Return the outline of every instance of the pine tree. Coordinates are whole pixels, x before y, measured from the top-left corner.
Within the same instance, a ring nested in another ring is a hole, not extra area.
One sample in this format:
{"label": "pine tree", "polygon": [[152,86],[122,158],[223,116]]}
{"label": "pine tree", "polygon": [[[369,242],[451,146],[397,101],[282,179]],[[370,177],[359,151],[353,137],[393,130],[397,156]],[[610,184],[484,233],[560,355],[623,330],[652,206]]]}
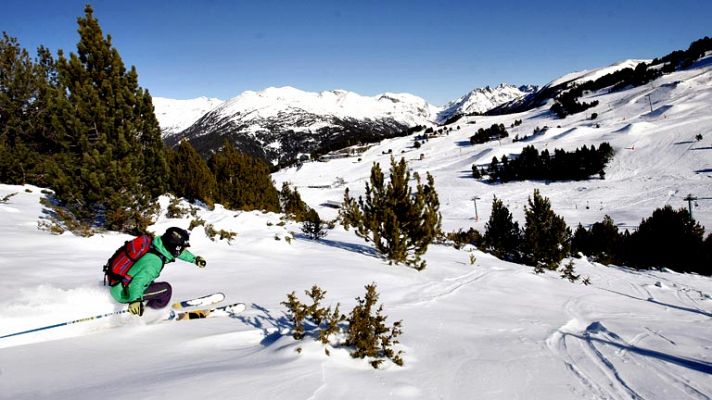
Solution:
{"label": "pine tree", "polygon": [[596,261],[606,264],[613,263],[617,258],[619,251],[620,253],[621,236],[611,216],[605,215],[602,222],[597,222],[592,225],[589,238],[590,253],[587,253],[594,257]]}
{"label": "pine tree", "polygon": [[571,245],[571,251],[573,255],[580,253],[587,255],[591,254],[591,243],[590,235],[589,231],[585,228],[579,223],[573,235]]}
{"label": "pine tree", "polygon": [[651,217],[642,220],[637,231],[632,234],[629,241],[629,262],[637,268],[666,267],[681,272],[696,272],[707,275],[712,275],[712,267],[704,262],[704,228],[690,216],[689,212],[685,209],[674,210],[671,206],[667,205],[661,209],[656,209]]}
{"label": "pine tree", "polygon": [[348,318],[349,325],[346,335],[345,345],[356,348],[350,355],[355,358],[373,358],[371,365],[376,369],[387,358],[391,360],[398,365],[403,366],[402,351],[396,351],[391,347],[399,342],[395,338],[401,334],[401,321],[396,322],[390,329],[386,324],[387,316],[383,315],[383,305],[376,307],[379,298],[375,283],[366,286],[366,293],[363,299],[357,298],[358,305],[354,307]]}
{"label": "pine tree", "polygon": [[171,190],[176,196],[185,198],[190,201],[200,200],[209,205],[213,205],[216,189],[216,183],[215,178],[204,160],[187,140],[182,140],[175,150],[168,151],[168,162],[170,165],[170,186]]}
{"label": "pine tree", "polygon": [[473,178],[477,179],[481,179],[482,177],[482,175],[479,169],[476,164],[473,164],[472,167],[472,172]]}
{"label": "pine tree", "polygon": [[282,189],[279,194],[281,207],[284,213],[298,222],[302,222],[308,217],[309,207],[305,204],[296,188],[292,190],[288,182],[283,182]]}
{"label": "pine tree", "polygon": [[[168,173],[167,157],[159,123],[155,115],[155,111],[149,91],[138,87],[136,81],[136,104],[134,107],[134,112],[137,119],[138,133],[139,142],[141,151],[143,171],[142,184],[148,188],[152,197],[155,198],[163,194],[168,190],[170,177]],[[212,184],[208,182],[208,187]]]}
{"label": "pine tree", "polygon": [[33,61],[26,50],[21,48],[17,39],[4,33],[0,42],[0,181],[15,184],[29,183],[47,187],[46,174],[47,162],[51,155],[64,150],[55,146],[56,138],[51,127],[51,97],[56,95],[56,66],[48,50],[41,46],[37,52],[37,59]]}
{"label": "pine tree", "polygon": [[311,239],[315,240],[319,240],[327,235],[327,228],[325,223],[321,219],[318,213],[313,209],[309,209],[302,223],[302,232],[306,235]]}
{"label": "pine tree", "polygon": [[554,270],[558,267],[558,263],[569,253],[571,237],[571,233],[564,220],[552,211],[550,201],[546,198],[542,197],[538,189],[534,189],[534,195],[528,201],[528,205],[525,209],[524,245],[524,256],[526,261],[536,267],[541,267]]}
{"label": "pine tree", "polygon": [[300,302],[294,291],[288,294],[287,301],[280,303],[288,308],[288,315],[293,325],[292,337],[296,340],[300,340],[304,338],[305,334],[305,320],[308,315],[308,306]]}
{"label": "pine tree", "polygon": [[513,221],[512,215],[506,206],[496,196],[493,198],[492,209],[489,220],[485,226],[486,230],[483,239],[484,248],[499,258],[513,261],[519,258],[519,250],[521,239],[521,233],[517,222]]}
{"label": "pine tree", "polygon": [[560,277],[563,279],[567,279],[572,283],[573,283],[580,279],[580,275],[575,274],[575,268],[573,260],[571,260],[561,269],[560,274],[561,272]]}
{"label": "pine tree", "polygon": [[428,246],[440,232],[441,217],[439,211],[439,201],[434,186],[434,179],[428,172],[427,177],[427,184],[422,184],[419,174],[413,174],[416,182],[415,194],[409,184],[410,178],[405,159],[401,159],[398,163],[391,157],[390,181],[386,184],[384,176],[378,163],[374,163],[371,172],[370,183],[366,184],[365,198],[359,198],[358,202],[349,196],[349,190],[345,190],[344,201],[340,214],[342,223],[347,230],[351,226],[355,226],[357,235],[374,243],[378,251],[392,261],[398,263],[402,262],[420,269],[425,268],[425,262],[419,258],[426,251]]}
{"label": "pine tree", "polygon": [[6,183],[23,183],[27,181],[26,170],[30,165],[21,154],[17,154],[17,149],[23,145],[23,138],[27,135],[31,121],[28,114],[36,89],[34,74],[34,66],[28,52],[20,46],[16,38],[10,37],[5,32],[0,43],[0,179]]}
{"label": "pine tree", "polygon": [[159,128],[148,93],[138,86],[138,75],[134,66],[128,72],[117,50],[112,46],[110,34],[105,38],[91,7],[86,5],[85,18],[78,18],[80,40],[77,46],[77,54],[71,53],[68,60],[60,50],[57,63],[59,87],[67,98],[57,100],[56,130],[69,140],[65,143],[69,150],[52,171],[52,183],[60,200],[85,223],[100,223],[108,228],[124,231],[138,231],[150,222],[155,197],[165,191],[168,180],[164,152]]}
{"label": "pine tree", "polygon": [[500,168],[499,165],[499,161],[496,156],[494,156],[488,168],[489,180],[493,182],[498,180],[499,178],[499,172]]}

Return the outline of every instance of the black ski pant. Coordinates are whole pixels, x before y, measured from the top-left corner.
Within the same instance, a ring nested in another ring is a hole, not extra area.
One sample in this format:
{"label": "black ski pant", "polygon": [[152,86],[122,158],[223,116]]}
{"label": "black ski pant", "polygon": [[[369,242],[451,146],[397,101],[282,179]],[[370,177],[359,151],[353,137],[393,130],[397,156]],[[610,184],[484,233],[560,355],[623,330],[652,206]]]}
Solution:
{"label": "black ski pant", "polygon": [[147,307],[155,309],[160,309],[166,307],[170,301],[172,293],[172,288],[170,284],[166,282],[153,282],[148,287],[143,294],[143,298]]}

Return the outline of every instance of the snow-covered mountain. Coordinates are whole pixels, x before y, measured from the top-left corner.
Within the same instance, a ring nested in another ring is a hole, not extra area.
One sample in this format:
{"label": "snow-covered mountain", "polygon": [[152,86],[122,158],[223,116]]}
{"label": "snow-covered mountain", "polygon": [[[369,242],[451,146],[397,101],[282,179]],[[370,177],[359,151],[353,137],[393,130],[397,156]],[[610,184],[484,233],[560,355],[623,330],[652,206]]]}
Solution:
{"label": "snow-covered mountain", "polygon": [[639,63],[650,61],[648,60],[636,60],[630,59],[614,63],[610,65],[593,69],[573,72],[564,75],[540,87],[535,87],[533,91],[492,108],[487,111],[488,114],[495,115],[501,115],[521,112],[530,110],[536,107],[540,107],[550,102],[563,91],[567,90],[572,85],[595,80],[603,76],[626,68],[630,68],[634,69]]}
{"label": "snow-covered mountain", "polygon": [[[524,207],[535,186],[552,199],[553,206],[574,228],[579,223],[589,225],[609,215],[621,226],[633,229],[656,209],[669,204],[676,209],[689,206],[684,199],[688,194],[698,197],[712,198],[712,150],[707,132],[712,132],[712,54],[684,70],[665,75],[645,85],[612,92],[605,90],[584,93],[581,102],[599,101],[599,105],[561,120],[550,112],[548,104],[515,114],[501,115],[467,116],[445,128],[450,135],[429,139],[416,149],[413,136],[394,138],[383,142],[354,157],[287,168],[273,174],[277,183],[288,181],[299,186],[302,197],[315,203],[324,197],[337,202],[343,197],[343,187],[336,187],[327,194],[324,189],[311,189],[308,185],[333,183],[344,177],[354,196],[363,195],[363,181],[368,179],[372,162],[388,165],[391,154],[406,157],[411,169],[423,175],[429,170],[435,178],[438,190],[445,194],[440,198],[455,214],[443,221],[447,231],[473,226],[482,232],[493,195],[512,204],[511,211],[522,222]],[[515,182],[494,185],[471,178],[471,165],[487,166],[494,157],[516,157],[525,146],[535,146],[539,151],[561,149],[572,151],[583,146],[599,145],[603,142],[609,142],[617,153],[606,170],[605,178],[579,182]],[[510,136],[499,141],[470,146],[469,139],[478,129],[504,123]],[[712,201],[703,200],[693,210],[694,218],[710,231],[712,227]],[[479,204],[480,220],[473,223],[473,195],[483,199]],[[567,77],[565,82],[593,75],[597,69]],[[316,210],[330,218],[336,214],[326,206]],[[537,128],[548,127],[543,134],[533,135]],[[512,127],[514,120],[521,120],[522,124]]]}
{"label": "snow-covered mountain", "polygon": [[480,114],[490,110],[496,107],[536,91],[539,87],[530,85],[516,86],[509,84],[503,83],[493,88],[487,86],[483,88],[478,88],[473,90],[464,96],[447,104],[437,115],[437,122],[443,123],[455,116],[471,114]]}
{"label": "snow-covered mountain", "polygon": [[260,92],[248,91],[219,105],[198,119],[194,124],[178,134],[168,137],[167,142],[171,146],[185,137],[201,152],[208,153],[221,147],[225,138],[229,138],[243,150],[274,163],[286,162],[314,152],[323,152],[344,147],[359,142],[372,141],[404,134],[412,126],[430,124],[438,109],[417,96],[400,93],[387,93],[370,97],[342,90],[315,92],[306,92],[291,87],[267,88]]}
{"label": "snow-covered mountain", "polygon": [[191,125],[206,113],[225,101],[216,98],[200,97],[193,99],[183,100],[179,100],[160,97],[153,97],[153,102],[155,113],[162,131],[164,138],[175,134],[185,129]]}

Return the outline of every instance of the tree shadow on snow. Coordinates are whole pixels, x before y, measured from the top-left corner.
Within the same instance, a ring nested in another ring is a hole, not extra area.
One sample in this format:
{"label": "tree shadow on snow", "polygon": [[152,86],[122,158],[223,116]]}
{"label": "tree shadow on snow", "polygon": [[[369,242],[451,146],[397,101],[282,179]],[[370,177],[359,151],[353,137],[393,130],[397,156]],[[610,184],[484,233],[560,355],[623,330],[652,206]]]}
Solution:
{"label": "tree shadow on snow", "polygon": [[271,311],[257,304],[253,303],[251,308],[260,312],[261,314],[248,316],[238,314],[233,317],[237,319],[245,324],[263,331],[264,337],[260,343],[261,345],[266,347],[274,343],[283,336],[282,331],[286,330],[290,330],[293,328],[292,324],[286,316],[284,315],[277,317],[273,316]]}
{"label": "tree shadow on snow", "polygon": [[[376,249],[370,246],[344,242],[326,239],[322,238],[316,242],[324,245],[364,255],[373,257],[380,258],[380,255]],[[305,240],[315,242],[303,234],[295,233],[294,238],[300,240]]]}
{"label": "tree shadow on snow", "polygon": [[458,178],[463,179],[475,179],[473,175],[473,171],[471,170],[461,170],[457,172],[461,174],[458,177]]}
{"label": "tree shadow on snow", "polygon": [[[294,330],[294,326],[290,319],[285,315],[275,317],[270,310],[257,304],[252,303],[251,308],[260,312],[262,314],[249,316],[239,314],[232,317],[247,325],[257,328],[263,332],[264,338],[259,342],[262,346],[266,347],[275,343],[284,336],[289,335]],[[305,336],[311,337],[315,340],[319,340],[319,327],[307,320],[304,320]]]}
{"label": "tree shadow on snow", "polygon": [[703,310],[696,309],[680,306],[675,305],[661,302],[651,298],[645,299],[636,297],[628,294],[622,293],[608,289],[600,288],[602,290],[627,297],[637,300],[648,302],[659,305],[683,311],[702,315],[708,317],[712,317],[712,313],[709,313]]}
{"label": "tree shadow on snow", "polygon": [[707,374],[712,374],[712,363],[706,361],[687,358],[668,354],[627,344],[623,344],[586,335],[580,335],[568,333],[563,334],[587,341],[588,343],[597,342],[612,346],[617,348],[647,357],[651,357],[683,367]]}

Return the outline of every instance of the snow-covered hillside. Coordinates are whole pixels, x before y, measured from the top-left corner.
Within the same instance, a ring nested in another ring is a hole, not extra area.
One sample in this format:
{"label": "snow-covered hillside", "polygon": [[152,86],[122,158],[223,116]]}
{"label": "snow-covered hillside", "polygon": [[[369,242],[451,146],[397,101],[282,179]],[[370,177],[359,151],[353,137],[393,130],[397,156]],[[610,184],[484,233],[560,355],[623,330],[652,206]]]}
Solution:
{"label": "snow-covered hillside", "polygon": [[[582,101],[599,100],[599,105],[582,113],[559,119],[545,107],[518,114],[495,116],[465,117],[446,127],[454,129],[447,135],[431,138],[416,150],[413,136],[387,140],[356,157],[320,163],[307,163],[300,167],[282,170],[274,175],[277,182],[290,181],[298,187],[303,198],[316,206],[323,197],[338,202],[343,198],[343,187],[328,189],[312,189],[307,186],[330,184],[343,177],[352,193],[362,194],[374,160],[384,166],[389,164],[389,149],[395,157],[405,157],[411,169],[423,173],[428,170],[434,175],[437,189],[444,208],[444,229],[451,230],[473,226],[483,232],[494,194],[508,204],[516,219],[523,222],[523,208],[534,187],[551,199],[553,207],[573,228],[579,223],[588,225],[601,220],[607,213],[623,228],[633,229],[656,209],[668,204],[675,208],[688,207],[685,196],[712,197],[712,116],[709,112],[712,106],[712,57],[707,57],[687,70],[666,75],[647,85],[615,93],[589,93]],[[606,178],[574,182],[518,182],[494,185],[471,179],[471,165],[488,165],[493,157],[512,156],[520,153],[523,147],[533,144],[538,150],[562,148],[571,151],[584,145],[598,145],[605,141],[612,145],[617,154],[606,170]],[[510,136],[503,140],[472,146],[468,139],[480,128],[486,128],[496,123],[505,124]],[[712,201],[701,199],[693,209],[693,216],[705,226],[708,232],[712,230]],[[535,127],[549,127],[545,134],[532,137]],[[474,221],[474,204],[472,198],[478,198],[479,221]],[[334,210],[321,206],[318,211],[330,216],[335,215]],[[512,128],[514,120],[522,120],[522,124]],[[694,139],[699,133],[704,137],[700,142]],[[515,143],[514,136],[526,139]],[[597,119],[591,120],[592,113],[598,113]]]}
{"label": "snow-covered hillside", "polygon": [[181,100],[171,99],[160,97],[153,97],[153,103],[155,110],[155,114],[161,128],[164,137],[173,135],[187,128],[206,113],[224,102],[225,101],[215,98],[200,97],[195,99]]}
{"label": "snow-covered hillside", "polygon": [[502,83],[494,88],[488,87],[475,89],[466,95],[447,104],[442,111],[438,113],[437,122],[441,123],[445,122],[450,118],[456,115],[462,115],[480,113],[484,113],[496,107],[509,102],[533,92],[539,89],[535,86],[516,86]]}
{"label": "snow-covered hillside", "polygon": [[[192,231],[191,250],[209,261],[205,270],[182,262],[167,265],[159,279],[172,283],[176,301],[221,290],[229,301],[245,301],[251,308],[234,318],[221,317],[182,322],[162,321],[168,312],[150,310],[143,318],[123,315],[0,339],[0,399],[134,399],[138,398],[361,399],[707,399],[712,398],[712,278],[661,271],[636,271],[573,259],[578,274],[591,279],[591,286],[568,283],[552,271],[538,276],[528,267],[503,261],[474,249],[432,245],[424,257],[429,266],[423,272],[386,263],[366,242],[337,226],[322,242],[305,240],[295,222],[282,223],[280,214],[228,211],[219,206],[214,210],[199,209],[198,216],[216,228],[238,232],[232,243],[210,241],[200,227]],[[294,182],[305,201],[327,219],[336,216],[326,201],[339,201],[347,185],[354,196],[362,193],[373,162],[388,163],[389,154],[406,157],[413,171],[433,173],[446,231],[473,226],[483,232],[493,194],[504,201],[521,224],[527,198],[537,187],[569,225],[594,223],[608,213],[622,228],[633,228],[659,206],[687,207],[684,196],[712,197],[712,56],[686,70],[667,75],[647,85],[615,93],[589,93],[583,101],[599,100],[599,106],[561,121],[544,108],[514,115],[461,118],[448,134],[431,138],[415,150],[413,136],[386,140],[357,156],[323,162],[311,162],[273,174],[276,183]],[[39,204],[43,195],[38,187],[0,185],[0,200],[13,193],[0,207],[0,336],[123,309],[102,285],[101,265],[130,236],[110,233],[84,238],[67,233],[57,236],[40,229],[51,213]],[[325,305],[339,304],[347,314],[371,282],[376,282],[389,323],[403,319],[404,368],[388,362],[376,371],[365,360],[351,359],[346,348],[330,346],[293,340],[281,303],[292,290],[305,301],[303,291],[316,284],[327,291]],[[608,141],[617,151],[604,179],[575,182],[522,182],[493,185],[471,179],[471,164],[488,164],[493,156],[517,154],[525,146],[570,149]],[[479,128],[503,122],[511,134],[503,141],[472,146],[467,139]],[[160,235],[168,226],[188,227],[191,218],[173,219],[165,217],[167,198],[162,198],[163,213],[151,230]],[[712,230],[712,202],[700,200],[692,213],[708,231]],[[516,143],[511,138],[529,136],[536,127],[550,127],[544,134]],[[479,221],[475,220],[474,195],[477,199]],[[509,129],[515,118],[523,124]]]}
{"label": "snow-covered hillside", "polygon": [[577,71],[565,75],[556,79],[544,86],[545,87],[551,87],[566,83],[582,83],[588,81],[594,81],[599,78],[626,68],[634,69],[639,64],[645,62],[649,62],[652,60],[622,60],[624,61],[617,62],[605,67],[597,68],[590,70]]}
{"label": "snow-covered hillside", "polygon": [[587,70],[572,72],[562,76],[544,85],[529,93],[493,108],[489,110],[488,114],[497,115],[501,115],[517,113],[531,110],[538,107],[542,107],[552,102],[554,98],[564,91],[575,85],[589,81],[593,81],[608,74],[627,68],[633,69],[639,64],[646,60],[625,60],[603,67],[595,68]]}

